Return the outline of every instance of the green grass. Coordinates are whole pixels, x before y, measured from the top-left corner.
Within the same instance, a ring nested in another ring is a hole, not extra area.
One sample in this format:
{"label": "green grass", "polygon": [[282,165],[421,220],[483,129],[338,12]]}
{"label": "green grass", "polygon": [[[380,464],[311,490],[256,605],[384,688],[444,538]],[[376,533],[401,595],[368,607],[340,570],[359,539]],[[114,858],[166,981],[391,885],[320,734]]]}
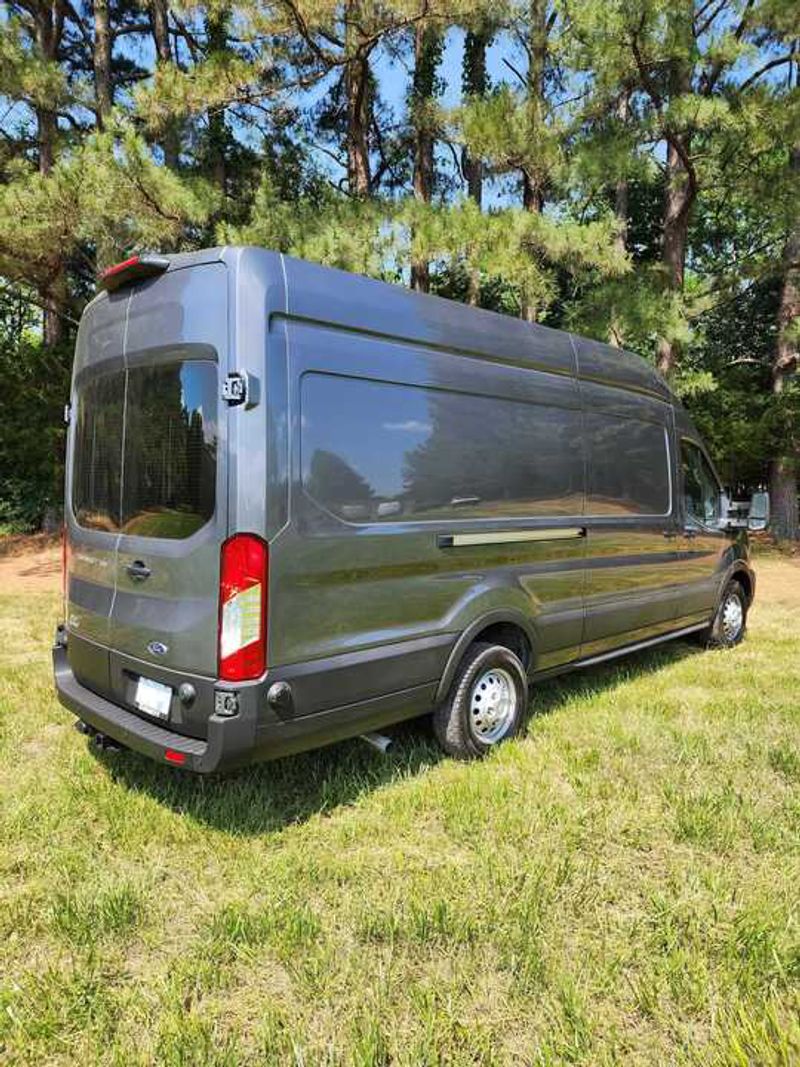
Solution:
{"label": "green grass", "polygon": [[800,569],[796,563],[769,557],[759,562],[760,596],[747,642],[732,652],[702,653],[685,642],[538,687],[528,733],[480,765],[441,760],[423,725],[405,726],[385,759],[355,741],[215,780],[197,779],[127,754],[95,755],[52,697],[48,650],[58,608],[56,596],[0,596],[0,1058],[3,1064],[238,1065],[522,1064],[798,1064],[800,1058]]}

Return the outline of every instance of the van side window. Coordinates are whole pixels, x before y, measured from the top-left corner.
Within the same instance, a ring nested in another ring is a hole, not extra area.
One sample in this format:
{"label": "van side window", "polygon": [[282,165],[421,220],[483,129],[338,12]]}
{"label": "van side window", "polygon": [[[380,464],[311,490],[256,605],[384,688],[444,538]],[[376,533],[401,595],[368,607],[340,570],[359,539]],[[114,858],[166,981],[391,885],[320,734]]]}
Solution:
{"label": "van side window", "polygon": [[318,373],[307,373],[302,380],[301,456],[303,485],[309,497],[340,518],[353,523],[500,516],[581,515],[583,500],[583,467],[580,446],[580,413],[576,410],[545,407],[512,400]]}
{"label": "van side window", "polygon": [[587,461],[587,515],[666,515],[670,509],[670,478],[667,439],[664,427],[655,423],[603,414],[586,412],[584,430]]}
{"label": "van side window", "polygon": [[720,486],[702,450],[695,444],[684,439],[681,443],[681,461],[684,503],[686,518],[707,525],[712,525],[720,521]]}

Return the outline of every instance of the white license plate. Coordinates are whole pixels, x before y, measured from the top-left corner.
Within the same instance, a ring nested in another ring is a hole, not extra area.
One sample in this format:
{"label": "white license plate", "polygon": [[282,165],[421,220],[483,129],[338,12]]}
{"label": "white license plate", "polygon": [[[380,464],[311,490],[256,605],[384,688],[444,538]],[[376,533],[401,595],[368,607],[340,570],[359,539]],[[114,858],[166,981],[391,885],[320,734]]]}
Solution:
{"label": "white license plate", "polygon": [[167,719],[169,715],[172,693],[171,687],[144,677],[140,677],[137,682],[134,700],[135,705],[141,710],[158,718]]}

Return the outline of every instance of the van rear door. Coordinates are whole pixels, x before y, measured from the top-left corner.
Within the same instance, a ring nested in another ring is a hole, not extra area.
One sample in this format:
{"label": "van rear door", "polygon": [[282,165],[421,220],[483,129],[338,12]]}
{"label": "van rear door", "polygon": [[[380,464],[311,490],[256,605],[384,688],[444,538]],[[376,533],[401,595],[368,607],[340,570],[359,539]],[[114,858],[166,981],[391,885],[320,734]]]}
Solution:
{"label": "van rear door", "polygon": [[220,546],[227,534],[227,471],[225,459],[225,407],[221,400],[221,383],[227,371],[227,269],[218,262],[174,270],[133,289],[127,321],[125,414],[115,592],[109,628],[111,690],[117,703],[142,711],[137,689],[141,677],[175,687],[185,678],[213,678],[216,673]]}
{"label": "van rear door", "polygon": [[[176,688],[185,678],[212,678],[216,675],[218,593],[220,546],[227,535],[226,407],[221,401],[221,383],[228,371],[227,268],[218,261],[188,265],[100,296],[86,311],[78,337],[73,390],[73,413],[69,457],[67,522],[69,561],[67,618],[69,663],[82,685],[140,712],[136,694],[139,676]],[[187,732],[201,734],[210,709],[200,693],[191,715],[180,715],[175,724]]]}
{"label": "van rear door", "polygon": [[103,295],[93,302],[83,316],[77,339],[72,395],[72,413],[68,447],[68,467],[65,514],[69,572],[65,621],[69,635],[68,654],[70,665],[80,683],[106,697],[110,687],[108,646],[110,637],[110,616],[115,592],[124,397],[124,326],[128,297]]}

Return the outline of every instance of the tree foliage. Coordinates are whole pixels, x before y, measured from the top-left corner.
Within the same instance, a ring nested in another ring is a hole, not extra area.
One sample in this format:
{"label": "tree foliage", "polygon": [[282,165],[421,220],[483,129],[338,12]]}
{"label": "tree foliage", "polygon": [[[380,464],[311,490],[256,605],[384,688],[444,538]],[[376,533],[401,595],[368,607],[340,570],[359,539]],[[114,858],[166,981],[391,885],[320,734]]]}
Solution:
{"label": "tree foliage", "polygon": [[447,0],[175,0],[9,0],[0,24],[0,388],[29,413],[0,425],[0,522],[37,522],[57,500],[62,428],[58,418],[76,322],[102,268],[138,248],[184,250],[224,241],[252,243],[594,336],[634,350],[657,363],[698,419],[728,480],[744,488],[771,481],[780,510],[779,532],[796,537],[796,471],[800,446],[798,379],[800,131],[800,13],[795,0]]}

